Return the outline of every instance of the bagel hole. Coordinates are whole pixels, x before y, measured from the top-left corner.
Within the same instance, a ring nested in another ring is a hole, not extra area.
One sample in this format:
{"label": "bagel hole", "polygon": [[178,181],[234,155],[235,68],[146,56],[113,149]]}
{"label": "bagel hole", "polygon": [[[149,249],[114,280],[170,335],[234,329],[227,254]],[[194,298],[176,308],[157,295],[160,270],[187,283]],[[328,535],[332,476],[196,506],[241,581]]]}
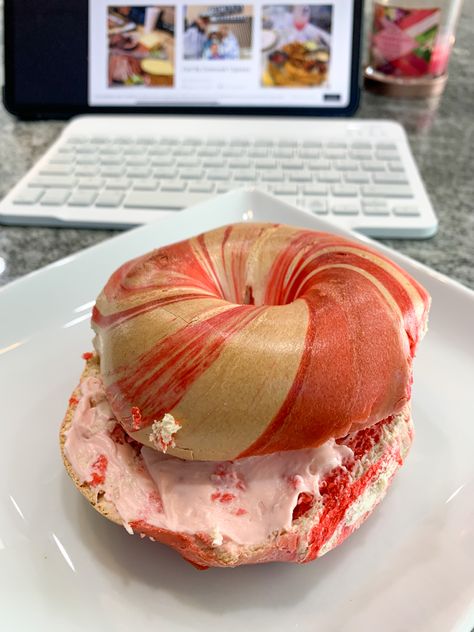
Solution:
{"label": "bagel hole", "polygon": [[255,305],[255,300],[253,294],[252,286],[246,286],[245,291],[244,301],[243,304],[248,305]]}

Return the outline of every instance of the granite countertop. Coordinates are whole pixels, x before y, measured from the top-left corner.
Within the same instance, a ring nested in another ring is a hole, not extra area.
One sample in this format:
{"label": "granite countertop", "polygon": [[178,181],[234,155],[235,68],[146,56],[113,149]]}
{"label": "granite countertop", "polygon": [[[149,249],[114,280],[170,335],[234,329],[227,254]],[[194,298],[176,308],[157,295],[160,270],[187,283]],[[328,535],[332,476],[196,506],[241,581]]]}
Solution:
{"label": "granite countertop", "polygon": [[[456,45],[452,55],[448,85],[443,96],[439,99],[414,101],[389,99],[364,93],[357,118],[388,118],[397,120],[405,126],[414,155],[439,220],[439,231],[434,238],[427,240],[380,240],[385,244],[428,265],[474,289],[474,119],[473,115],[474,93],[474,78],[472,57],[474,53],[474,2],[465,2],[458,30]],[[31,271],[103,240],[118,232],[110,230],[97,230],[25,227],[0,227],[0,285],[5,284]],[[18,122],[0,106],[0,197],[16,183],[56,138],[64,126],[63,122]]]}

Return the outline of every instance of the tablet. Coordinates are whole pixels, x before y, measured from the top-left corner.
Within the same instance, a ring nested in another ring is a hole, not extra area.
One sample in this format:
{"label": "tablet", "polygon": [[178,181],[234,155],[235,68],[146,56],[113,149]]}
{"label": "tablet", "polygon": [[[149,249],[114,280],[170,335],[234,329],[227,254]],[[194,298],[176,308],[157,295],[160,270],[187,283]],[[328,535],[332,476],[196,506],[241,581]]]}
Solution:
{"label": "tablet", "polygon": [[102,0],[4,0],[5,66],[4,104],[10,112],[22,118],[66,118],[78,113],[95,112],[146,112],[200,114],[350,115],[356,110],[359,97],[359,61],[362,0],[326,0],[300,4],[285,4],[272,0],[242,4],[185,4],[179,1],[156,4],[149,1],[117,2]]}

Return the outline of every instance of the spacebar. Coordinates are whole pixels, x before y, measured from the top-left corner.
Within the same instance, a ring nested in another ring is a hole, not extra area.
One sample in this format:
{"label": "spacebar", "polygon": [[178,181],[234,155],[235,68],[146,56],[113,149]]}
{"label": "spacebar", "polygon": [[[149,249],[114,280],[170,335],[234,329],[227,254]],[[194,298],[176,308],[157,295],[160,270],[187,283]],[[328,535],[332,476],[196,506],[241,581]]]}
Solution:
{"label": "spacebar", "polygon": [[135,208],[157,210],[180,210],[188,206],[190,206],[209,198],[210,194],[193,193],[185,194],[180,193],[154,192],[132,192],[125,199],[123,206],[127,208]]}

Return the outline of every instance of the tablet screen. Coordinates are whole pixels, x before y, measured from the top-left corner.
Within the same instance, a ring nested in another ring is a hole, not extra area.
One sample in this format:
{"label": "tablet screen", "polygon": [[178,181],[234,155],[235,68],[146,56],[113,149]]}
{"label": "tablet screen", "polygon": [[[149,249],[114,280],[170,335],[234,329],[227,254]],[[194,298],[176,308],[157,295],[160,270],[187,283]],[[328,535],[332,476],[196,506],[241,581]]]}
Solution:
{"label": "tablet screen", "polygon": [[136,0],[132,3],[102,0],[5,0],[5,77],[4,100],[10,111],[29,117],[58,116],[91,111],[134,111],[250,113],[345,114],[354,110],[358,95],[357,83],[361,0],[314,0],[306,4],[288,4],[271,0],[242,4],[187,4],[170,1],[157,5],[147,0]]}
{"label": "tablet screen", "polygon": [[110,0],[89,0],[89,65],[88,100],[91,106],[116,105],[142,106],[161,104],[205,106],[263,106],[267,107],[320,106],[345,107],[349,103],[353,17],[350,2],[340,0],[295,4],[256,2],[252,4],[154,4],[136,0],[134,4],[111,4]]}

